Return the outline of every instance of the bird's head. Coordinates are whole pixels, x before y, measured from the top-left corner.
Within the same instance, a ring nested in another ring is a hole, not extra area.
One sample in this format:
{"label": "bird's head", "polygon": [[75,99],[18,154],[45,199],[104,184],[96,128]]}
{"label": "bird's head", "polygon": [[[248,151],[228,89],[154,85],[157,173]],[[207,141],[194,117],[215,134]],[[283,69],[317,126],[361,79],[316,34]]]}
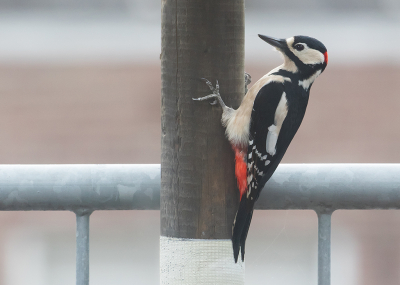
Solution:
{"label": "bird's head", "polygon": [[274,47],[283,54],[285,61],[284,65],[288,67],[288,70],[294,73],[300,73],[303,77],[308,77],[317,72],[322,73],[328,64],[328,56],[326,47],[321,42],[314,38],[306,36],[296,36],[285,39],[280,39],[259,35],[259,37]]}

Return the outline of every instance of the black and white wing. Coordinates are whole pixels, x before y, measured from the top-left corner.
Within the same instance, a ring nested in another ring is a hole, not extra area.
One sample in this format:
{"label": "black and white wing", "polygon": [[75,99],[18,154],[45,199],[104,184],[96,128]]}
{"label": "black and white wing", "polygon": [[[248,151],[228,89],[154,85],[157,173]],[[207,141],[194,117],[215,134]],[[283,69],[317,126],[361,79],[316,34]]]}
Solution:
{"label": "black and white wing", "polygon": [[270,82],[263,86],[259,91],[255,99],[251,116],[250,133],[247,156],[247,182],[248,186],[247,193],[242,197],[237,214],[233,230],[233,235],[232,239],[233,243],[235,260],[237,260],[240,247],[241,251],[242,260],[244,260],[245,242],[253,214],[254,202],[258,199],[260,192],[267,181],[275,170],[283,155],[279,155],[279,149],[276,148],[281,127],[288,111],[287,99],[284,90],[284,85],[279,82]]}
{"label": "black and white wing", "polygon": [[247,162],[248,172],[248,185],[247,198],[254,202],[258,199],[260,192],[275,170],[283,156],[277,144],[280,132],[284,121],[288,112],[288,104],[283,84],[279,82],[271,82],[260,89],[256,97],[253,108],[251,120]]}

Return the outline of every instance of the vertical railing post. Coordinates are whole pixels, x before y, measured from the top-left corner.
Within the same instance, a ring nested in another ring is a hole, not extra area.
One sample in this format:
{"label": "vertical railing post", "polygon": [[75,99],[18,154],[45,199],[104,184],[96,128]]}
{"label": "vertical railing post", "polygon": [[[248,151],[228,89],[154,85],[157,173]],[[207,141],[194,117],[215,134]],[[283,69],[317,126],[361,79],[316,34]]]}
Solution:
{"label": "vertical railing post", "polygon": [[80,211],[75,211],[76,217],[76,285],[89,285],[89,219],[92,211],[79,210]]}
{"label": "vertical railing post", "polygon": [[326,210],[317,210],[318,220],[318,285],[330,285],[331,281],[331,221],[332,211]]}

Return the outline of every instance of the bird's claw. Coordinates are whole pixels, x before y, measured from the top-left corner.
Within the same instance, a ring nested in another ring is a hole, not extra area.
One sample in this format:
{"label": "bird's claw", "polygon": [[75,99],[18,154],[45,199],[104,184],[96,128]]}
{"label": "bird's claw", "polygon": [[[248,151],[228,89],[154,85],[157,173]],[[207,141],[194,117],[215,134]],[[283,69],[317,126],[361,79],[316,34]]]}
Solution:
{"label": "bird's claw", "polygon": [[249,73],[245,72],[245,84],[247,85],[251,83],[251,75]]}
{"label": "bird's claw", "polygon": [[245,94],[247,94],[248,88],[248,86],[251,82],[251,75],[249,73],[245,72]]}
{"label": "bird's claw", "polygon": [[216,105],[218,103],[218,97],[221,97],[217,94],[212,94],[202,97],[196,98],[192,98],[192,100],[197,101],[202,101],[213,98],[217,98],[217,99],[213,99],[215,100],[209,104],[212,105]]}
{"label": "bird's claw", "polygon": [[[209,99],[218,97],[220,95],[213,94],[208,95],[203,97],[196,98],[192,98],[192,100],[199,101],[203,101]],[[211,104],[212,106],[214,102],[212,102]],[[215,101],[217,101],[216,98]]]}
{"label": "bird's claw", "polygon": [[219,85],[218,80],[216,80],[216,84],[215,89],[212,84],[209,80],[205,78],[201,78],[207,85],[209,88],[213,93],[214,94],[218,94],[219,96]]}
{"label": "bird's claw", "polygon": [[209,104],[213,105],[216,105],[218,102],[218,100],[222,100],[220,95],[219,92],[219,83],[217,79],[216,82],[215,88],[209,80],[205,78],[201,78],[207,85],[209,88],[209,89],[214,93],[203,97],[197,98],[191,98],[196,101],[201,101],[209,99],[214,98],[214,101]]}
{"label": "bird's claw", "polygon": [[211,82],[207,79],[205,78],[201,78],[201,80],[203,80],[207,85],[211,91],[214,91],[214,87],[213,87]]}

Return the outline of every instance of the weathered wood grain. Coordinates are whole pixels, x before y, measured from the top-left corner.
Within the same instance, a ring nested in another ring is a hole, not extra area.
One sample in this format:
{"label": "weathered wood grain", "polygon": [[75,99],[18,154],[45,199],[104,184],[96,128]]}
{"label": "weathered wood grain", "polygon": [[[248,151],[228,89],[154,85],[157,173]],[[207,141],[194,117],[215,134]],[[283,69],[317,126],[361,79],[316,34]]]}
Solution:
{"label": "weathered wood grain", "polygon": [[199,79],[205,77],[212,81],[219,80],[221,94],[227,105],[237,108],[244,94],[244,1],[182,0],[164,0],[162,4],[162,52],[161,56],[162,72],[162,128],[162,152],[161,163],[162,167],[161,192],[161,235],[173,237],[209,239],[230,238],[232,225],[238,201],[238,196],[234,175],[234,156],[229,144],[224,135],[224,130],[220,123],[221,111],[220,106],[211,106],[206,102],[196,102],[191,98],[204,96],[210,93],[209,88]]}

